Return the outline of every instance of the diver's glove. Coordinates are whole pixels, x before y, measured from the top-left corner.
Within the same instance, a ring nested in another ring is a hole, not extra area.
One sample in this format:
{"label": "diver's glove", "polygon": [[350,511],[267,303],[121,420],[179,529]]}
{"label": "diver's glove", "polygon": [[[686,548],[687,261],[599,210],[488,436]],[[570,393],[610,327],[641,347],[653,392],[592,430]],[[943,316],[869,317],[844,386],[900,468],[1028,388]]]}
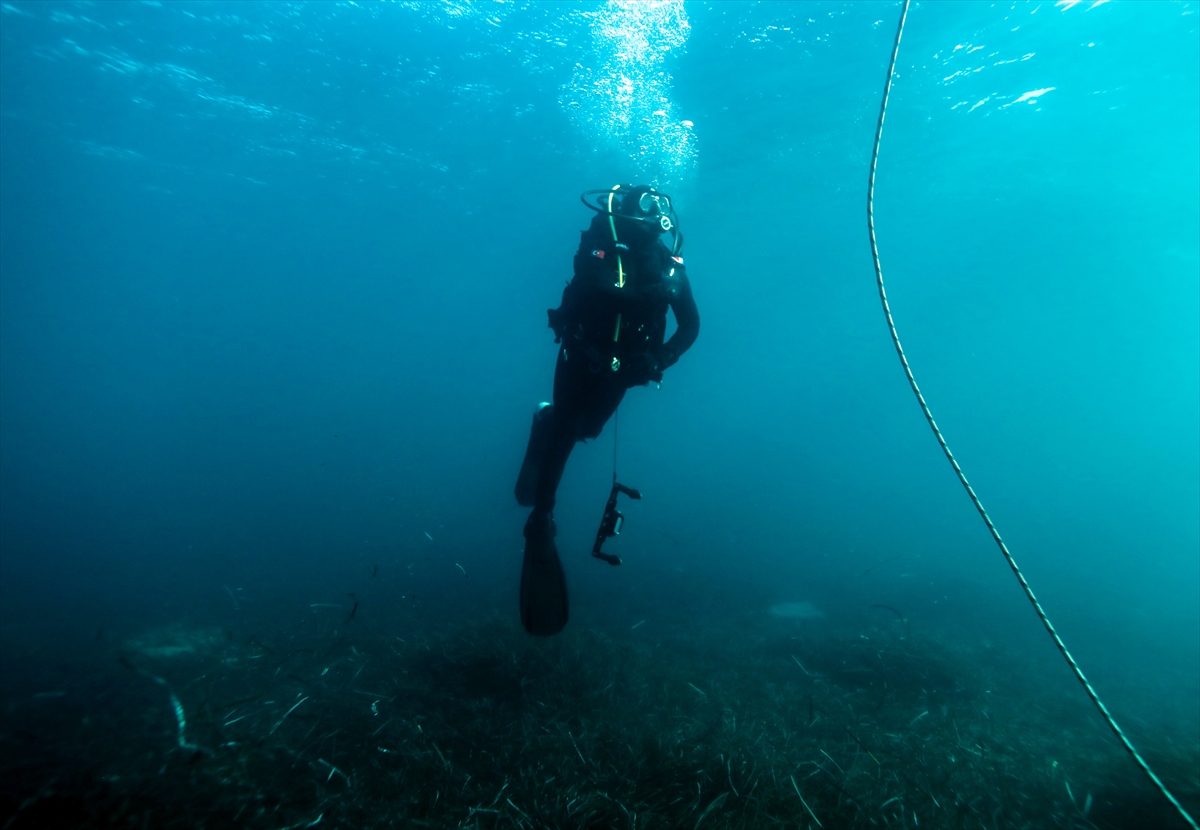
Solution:
{"label": "diver's glove", "polygon": [[627,365],[629,373],[629,385],[645,385],[652,382],[661,382],[663,378],[663,366],[659,355],[655,353],[646,353],[628,361]]}
{"label": "diver's glove", "polygon": [[662,371],[674,365],[678,361],[679,356],[674,349],[668,346],[663,346],[655,356],[658,363],[659,370]]}

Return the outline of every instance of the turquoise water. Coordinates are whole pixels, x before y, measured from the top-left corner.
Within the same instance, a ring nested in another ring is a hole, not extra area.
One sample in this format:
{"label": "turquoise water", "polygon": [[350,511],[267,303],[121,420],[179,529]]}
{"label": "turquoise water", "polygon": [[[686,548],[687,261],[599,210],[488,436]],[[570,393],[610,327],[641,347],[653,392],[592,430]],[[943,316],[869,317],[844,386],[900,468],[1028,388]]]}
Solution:
{"label": "turquoise water", "polygon": [[[3,809],[22,821],[86,795],[100,818],[120,796],[174,817],[191,770],[161,677],[205,742],[263,746],[293,757],[292,773],[241,782],[281,806],[247,826],[383,822],[386,808],[296,795],[324,761],[367,780],[378,751],[306,745],[303,707],[267,735],[285,709],[277,675],[241,671],[290,651],[396,666],[458,692],[414,691],[408,721],[428,725],[444,700],[491,700],[476,739],[513,750],[515,722],[536,727],[540,703],[511,711],[471,685],[521,690],[625,672],[651,685],[687,680],[705,689],[692,702],[629,696],[544,718],[633,731],[638,710],[666,737],[675,711],[700,723],[742,705],[819,732],[857,686],[847,674],[829,690],[752,697],[756,676],[784,688],[802,642],[826,676],[860,638],[886,637],[907,660],[877,671],[888,689],[919,683],[907,669],[933,661],[981,701],[992,673],[1010,680],[994,713],[1055,712],[1013,728],[1011,769],[1049,769],[1035,732],[1054,745],[1080,741],[1071,774],[1110,785],[1087,816],[1055,777],[1038,809],[1007,806],[986,825],[1132,826],[1133,804],[1158,804],[1090,710],[937,447],[897,363],[876,294],[864,213],[867,166],[899,6],[891,3],[21,3],[0,6],[0,612],[6,770]],[[942,430],[1058,629],[1116,716],[1194,810],[1200,791],[1200,76],[1196,3],[914,3],[904,33],[879,161],[875,221],[889,300],[912,366]],[[555,516],[572,596],[572,621],[561,642],[523,641],[516,620],[522,521],[511,494],[534,405],[549,396],[555,352],[543,309],[557,304],[587,212],[577,194],[619,182],[650,181],[675,196],[702,327],[699,339],[658,388],[633,389],[620,410],[619,475],[646,494],[611,547],[626,563],[615,570],[586,557],[613,475],[613,429],[574,452]],[[651,826],[773,826],[790,807],[745,806],[733,767],[726,797],[704,788],[693,809],[645,807]],[[347,709],[356,689],[314,657],[294,672],[327,713],[314,729],[369,734],[378,715]],[[424,748],[464,802],[444,794],[402,816],[441,826],[492,826],[489,800]],[[898,818],[875,801],[852,816],[832,788],[808,802],[829,826],[870,826],[869,818],[957,827],[928,800]],[[527,791],[503,820],[533,826],[610,826],[629,817],[559,812]],[[916,691],[879,730],[911,736],[946,714]],[[254,736],[221,733],[227,702],[271,693]],[[720,755],[769,762],[747,746],[716,744],[685,736],[701,767]],[[808,744],[783,752],[770,793],[787,798]],[[447,666],[429,666],[406,645],[451,640]],[[568,742],[543,749],[549,767],[580,760]],[[202,763],[256,766],[232,746]],[[82,751],[81,718],[110,729]],[[768,610],[802,602],[814,612],[799,621]],[[662,766],[662,792],[695,788]],[[180,776],[170,786],[147,783],[164,763]],[[723,704],[699,678],[727,677]],[[494,669],[510,650],[520,678]],[[867,803],[850,770],[841,787]]]}

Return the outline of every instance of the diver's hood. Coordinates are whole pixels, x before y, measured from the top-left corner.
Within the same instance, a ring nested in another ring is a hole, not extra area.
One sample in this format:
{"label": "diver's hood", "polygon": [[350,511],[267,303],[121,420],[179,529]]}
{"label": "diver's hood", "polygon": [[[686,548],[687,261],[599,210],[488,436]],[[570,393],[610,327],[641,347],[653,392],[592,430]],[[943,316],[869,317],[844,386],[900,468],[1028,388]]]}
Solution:
{"label": "diver's hood", "polygon": [[679,222],[669,195],[658,191],[648,185],[619,184],[607,190],[589,190],[581,194],[581,201],[589,208],[607,217],[615,240],[619,237],[618,226],[626,226],[626,234],[638,226],[654,238],[663,232],[672,234],[671,254],[678,257],[683,243],[683,237],[679,229]]}

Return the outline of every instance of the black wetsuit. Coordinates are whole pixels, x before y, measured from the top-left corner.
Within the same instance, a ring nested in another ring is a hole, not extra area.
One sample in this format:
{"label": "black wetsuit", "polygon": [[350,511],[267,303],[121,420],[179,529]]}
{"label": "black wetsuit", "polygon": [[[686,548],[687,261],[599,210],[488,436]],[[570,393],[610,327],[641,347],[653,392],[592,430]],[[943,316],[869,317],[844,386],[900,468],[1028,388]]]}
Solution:
{"label": "black wetsuit", "polygon": [[[574,261],[574,277],[564,290],[561,307],[549,311],[550,325],[561,344],[554,378],[552,427],[539,474],[534,513],[549,513],[554,507],[556,490],[575,442],[598,436],[630,387],[661,380],[662,374],[694,343],[699,331],[699,316],[682,258],[674,257],[660,239],[656,225],[615,216],[616,241],[608,214],[597,215],[582,236]],[[668,307],[674,313],[678,330],[664,343]]]}

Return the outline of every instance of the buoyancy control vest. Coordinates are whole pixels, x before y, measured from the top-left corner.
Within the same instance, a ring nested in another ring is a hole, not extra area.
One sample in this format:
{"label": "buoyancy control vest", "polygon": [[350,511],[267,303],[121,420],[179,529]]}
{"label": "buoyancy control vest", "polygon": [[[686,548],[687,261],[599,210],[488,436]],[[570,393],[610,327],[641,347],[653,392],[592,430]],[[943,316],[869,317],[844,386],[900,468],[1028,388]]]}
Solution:
{"label": "buoyancy control vest", "polygon": [[597,216],[581,235],[581,242],[574,259],[574,277],[564,290],[562,304],[558,309],[549,310],[550,324],[559,339],[584,347],[589,362],[617,372],[621,362],[662,349],[666,327],[666,311],[679,294],[685,273],[682,259],[671,255],[669,249],[641,224],[619,219],[612,225],[607,216]]}

